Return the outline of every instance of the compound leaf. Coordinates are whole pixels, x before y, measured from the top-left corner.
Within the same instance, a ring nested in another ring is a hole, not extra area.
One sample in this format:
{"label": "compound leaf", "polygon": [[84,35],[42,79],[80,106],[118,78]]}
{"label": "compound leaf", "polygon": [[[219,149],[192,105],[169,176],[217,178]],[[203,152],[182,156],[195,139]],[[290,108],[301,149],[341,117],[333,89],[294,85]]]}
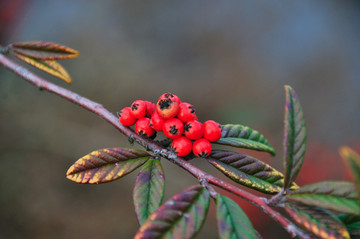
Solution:
{"label": "compound leaf", "polygon": [[14,43],[9,46],[13,52],[32,58],[43,60],[49,60],[76,58],[79,54],[77,51],[68,47],[53,43],[49,42],[41,41],[30,41],[26,42]]}
{"label": "compound leaf", "polygon": [[135,210],[139,224],[142,225],[148,217],[150,215],[161,205],[163,199],[164,193],[164,174],[162,166],[160,160],[156,159],[150,159],[144,165],[138,175],[136,181],[133,194],[133,198],[135,206]]}
{"label": "compound leaf", "polygon": [[292,182],[294,182],[302,166],[305,154],[306,146],[306,131],[305,122],[302,109],[298,98],[295,91],[291,87],[286,85],[285,88],[286,96],[285,113],[284,136],[284,173],[285,177],[284,182],[284,189],[288,189]]}
{"label": "compound leaf", "polygon": [[76,161],[68,170],[66,174],[68,179],[78,183],[87,183],[91,184],[104,183],[108,182],[113,181],[130,173],[143,164],[149,159],[150,155],[146,152],[141,150],[120,148],[108,148],[106,149],[96,150],[85,156]]}
{"label": "compound leaf", "polygon": [[23,55],[19,53],[14,53],[14,57],[15,56],[19,59],[37,68],[60,79],[64,81],[70,85],[72,81],[70,76],[66,70],[59,63],[54,60],[42,60],[27,56]]}
{"label": "compound leaf", "polygon": [[324,208],[330,210],[345,213],[356,214],[360,214],[360,206],[354,184],[350,182],[332,181],[326,181],[307,185],[300,188],[289,195],[286,198],[291,201],[299,202],[306,205]]}
{"label": "compound leaf", "polygon": [[135,236],[135,239],[150,238],[194,238],[195,236],[200,230],[205,220],[209,205],[209,199],[210,197],[208,192],[200,186],[193,186],[174,196],[160,207],[152,214],[149,217],[141,227]]}
{"label": "compound leaf", "polygon": [[243,211],[234,201],[229,198],[222,196],[218,194],[216,199],[217,213],[217,218],[219,233],[220,238],[225,239],[250,239],[257,238],[256,232],[247,216]]}
{"label": "compound leaf", "polygon": [[221,139],[214,143],[218,144],[231,146],[241,148],[251,149],[254,150],[267,152],[275,156],[275,151],[266,138],[261,134],[257,131],[245,126],[238,124],[227,124],[221,126],[222,130],[222,134]]}
{"label": "compound leaf", "polygon": [[[207,160],[209,162],[216,168],[229,178],[238,183],[261,192],[271,194],[275,194],[281,191],[281,187],[283,186],[284,178],[282,174],[278,171],[267,164],[255,158],[249,156],[234,152],[229,151],[213,150],[213,151]],[[290,189],[294,190],[299,187],[293,183]]]}
{"label": "compound leaf", "polygon": [[355,182],[359,197],[360,197],[360,155],[358,154],[350,148],[348,147],[343,147],[340,149],[340,153],[342,157],[346,162],[350,169],[352,173],[353,178]]}
{"label": "compound leaf", "polygon": [[360,237],[360,215],[342,214],[338,216],[338,217],[346,227],[349,233],[351,238],[356,239],[354,238],[359,239]]}
{"label": "compound leaf", "polygon": [[322,209],[318,208],[309,207],[305,205],[300,204],[296,204],[292,205],[288,204],[284,207],[286,211],[293,220],[302,227],[316,236],[325,239],[329,238],[340,239],[350,239],[350,236],[346,228],[342,222],[330,213]]}

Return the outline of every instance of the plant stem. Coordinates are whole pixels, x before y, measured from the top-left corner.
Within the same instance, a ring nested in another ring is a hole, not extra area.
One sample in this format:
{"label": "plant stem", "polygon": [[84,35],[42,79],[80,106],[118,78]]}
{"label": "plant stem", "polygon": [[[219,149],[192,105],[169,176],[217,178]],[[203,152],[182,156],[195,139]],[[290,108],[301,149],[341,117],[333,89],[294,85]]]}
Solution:
{"label": "plant stem", "polygon": [[78,105],[102,118],[112,125],[123,134],[128,137],[133,139],[142,146],[158,155],[163,157],[184,169],[199,180],[201,182],[205,181],[211,184],[228,191],[251,203],[259,208],[282,226],[292,237],[299,236],[302,238],[311,238],[291,222],[270,207],[265,199],[254,195],[250,193],[232,185],[201,170],[190,163],[177,156],[172,152],[167,150],[156,143],[152,141],[147,140],[136,134],[131,129],[120,124],[118,118],[98,103],[90,100],[75,93],[43,79],[0,53],[0,64],[21,77],[25,80],[36,86],[40,89],[53,93],[73,103]]}

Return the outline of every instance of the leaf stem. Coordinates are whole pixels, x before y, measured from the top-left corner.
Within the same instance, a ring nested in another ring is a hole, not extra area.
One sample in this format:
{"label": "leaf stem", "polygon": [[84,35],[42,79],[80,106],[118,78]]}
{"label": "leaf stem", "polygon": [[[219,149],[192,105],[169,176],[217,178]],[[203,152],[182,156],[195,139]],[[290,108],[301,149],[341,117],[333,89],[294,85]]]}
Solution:
{"label": "leaf stem", "polygon": [[135,134],[133,130],[120,124],[117,117],[107,110],[100,104],[50,82],[38,76],[10,59],[2,54],[0,54],[0,65],[1,65],[18,75],[25,80],[41,89],[55,94],[99,116],[113,126],[124,135],[131,138],[136,142],[145,148],[156,153],[182,168],[188,172],[199,180],[204,180],[208,183],[228,191],[251,203],[261,209],[274,220],[277,222],[293,237],[298,236],[302,238],[311,238],[295,225],[279,213],[272,209],[263,199],[230,184],[205,172],[186,161],[178,157],[172,152],[162,147],[155,142],[147,140],[136,134]]}

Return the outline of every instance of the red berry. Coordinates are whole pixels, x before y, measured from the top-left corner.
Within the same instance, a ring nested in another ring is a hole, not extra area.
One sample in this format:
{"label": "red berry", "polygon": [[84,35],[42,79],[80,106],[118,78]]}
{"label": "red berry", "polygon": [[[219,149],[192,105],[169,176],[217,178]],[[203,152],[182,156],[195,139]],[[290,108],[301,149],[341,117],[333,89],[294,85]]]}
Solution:
{"label": "red berry", "polygon": [[133,116],[134,117],[138,119],[145,117],[147,108],[146,102],[142,100],[135,100],[131,105],[131,112]]}
{"label": "red berry", "polygon": [[181,137],[183,132],[184,128],[183,122],[176,118],[166,120],[163,126],[163,131],[166,137],[170,138],[171,139],[175,139]]}
{"label": "red berry", "polygon": [[184,133],[186,137],[192,140],[196,140],[202,138],[203,136],[203,132],[204,132],[202,123],[198,122],[200,121],[193,120],[191,121],[189,121],[184,127]]}
{"label": "red berry", "polygon": [[185,123],[190,122],[188,121],[194,120],[196,116],[195,113],[195,108],[191,104],[183,102],[184,103],[180,103],[179,107],[180,109],[178,115],[177,113],[177,118],[178,118]]}
{"label": "red berry", "polygon": [[150,126],[155,130],[157,131],[161,131],[163,130],[163,126],[165,121],[163,118],[161,118],[157,112],[158,111],[154,111],[154,112],[151,116],[150,122]]}
{"label": "red berry", "polygon": [[202,138],[203,139],[196,140],[193,144],[192,150],[194,154],[198,157],[202,157],[204,158],[210,155],[212,150],[212,147],[210,142],[206,139]]}
{"label": "red berry", "polygon": [[157,102],[156,106],[156,110],[160,116],[164,119],[169,119],[173,118],[178,114],[179,110],[179,105],[177,102],[177,101],[166,98],[168,99],[161,99]]}
{"label": "red berry", "polygon": [[178,138],[173,140],[172,144],[172,148],[175,153],[180,157],[184,157],[191,153],[192,147],[192,142],[187,138],[183,136],[182,136]]}
{"label": "red berry", "polygon": [[137,119],[132,116],[131,112],[131,108],[129,107],[125,107],[125,108],[121,110],[118,114],[120,123],[125,126],[131,126],[135,123]]}
{"label": "red berry", "polygon": [[173,101],[175,100],[179,105],[181,102],[178,96],[177,96],[172,93],[165,93],[159,97],[158,101],[162,99],[171,99]]}
{"label": "red berry", "polygon": [[155,109],[155,104],[149,101],[145,101],[147,108],[146,113],[147,111],[147,115],[151,116]]}
{"label": "red berry", "polygon": [[212,120],[209,120],[203,123],[204,131],[204,138],[210,141],[210,142],[214,142],[218,141],[221,137],[221,129],[220,124]]}
{"label": "red berry", "polygon": [[135,125],[135,132],[139,135],[143,137],[148,138],[154,135],[155,131],[154,129],[150,127],[150,119],[145,117],[138,120],[137,121]]}

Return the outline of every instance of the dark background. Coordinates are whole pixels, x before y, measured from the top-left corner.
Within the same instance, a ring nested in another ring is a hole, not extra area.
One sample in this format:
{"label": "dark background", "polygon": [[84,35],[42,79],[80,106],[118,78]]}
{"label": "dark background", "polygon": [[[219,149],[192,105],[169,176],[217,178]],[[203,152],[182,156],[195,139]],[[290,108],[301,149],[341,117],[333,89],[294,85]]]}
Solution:
{"label": "dark background", "polygon": [[[155,100],[164,92],[173,92],[183,100],[195,105],[200,121],[213,119],[221,123],[240,123],[258,130],[268,138],[279,154],[273,158],[266,154],[247,152],[282,170],[282,143],[284,92],[283,85],[288,83],[297,91],[303,107],[308,129],[308,148],[303,169],[298,180],[299,185],[326,179],[348,179],[346,168],[338,154],[338,147],[348,145],[360,151],[360,43],[360,4],[355,1],[169,1],[52,1],[0,0],[0,45],[29,40],[46,40],[69,46],[80,51],[80,58],[62,62],[73,78],[73,85],[67,85],[59,80],[35,70],[41,76],[104,105],[114,113],[137,99]],[[136,172],[112,183],[100,185],[80,185],[65,179],[65,172],[77,159],[94,150],[109,147],[129,147],[128,140],[100,118],[54,95],[39,90],[0,66],[0,238],[132,238],[138,228],[132,202],[132,191]],[[163,161],[166,177],[166,199],[197,181],[174,164]],[[264,238],[288,238],[287,234],[266,216],[238,199]],[[216,238],[217,229],[213,203],[207,221],[198,238]],[[220,176],[205,160],[197,159],[192,162],[207,171]]]}

